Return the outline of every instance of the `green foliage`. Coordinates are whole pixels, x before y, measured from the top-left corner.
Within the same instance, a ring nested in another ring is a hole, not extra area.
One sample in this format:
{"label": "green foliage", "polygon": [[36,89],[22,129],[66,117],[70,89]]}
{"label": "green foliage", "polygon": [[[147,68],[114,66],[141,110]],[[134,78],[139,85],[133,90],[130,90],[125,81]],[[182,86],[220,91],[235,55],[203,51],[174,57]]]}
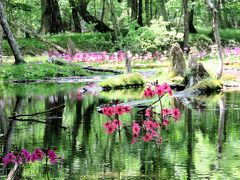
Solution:
{"label": "green foliage", "polygon": [[127,35],[119,39],[118,45],[121,47],[122,45],[124,48],[133,52],[146,52],[148,51],[153,52],[160,49],[161,50],[169,49],[170,45],[174,43],[175,43],[182,40],[181,35],[177,36],[175,31],[169,31],[166,29],[167,23],[163,21],[159,20],[156,20],[152,21],[150,26],[138,27],[137,23],[132,21],[129,25],[129,27]]}
{"label": "green foliage", "polygon": [[131,87],[138,86],[143,86],[144,82],[144,80],[142,75],[138,73],[131,73],[133,74],[120,75],[113,78],[109,78],[104,80],[101,82],[100,81],[100,86],[104,88],[105,89],[119,89]]}
{"label": "green foliage", "polygon": [[20,80],[30,80],[45,79],[49,79],[55,77],[80,76],[84,76],[89,74],[79,66],[74,66],[70,65],[64,66],[59,66],[54,64],[48,63],[39,64],[37,63],[33,63],[31,64],[25,64],[10,66],[1,66],[0,71],[0,77],[3,81]]}
{"label": "green foliage", "polygon": [[214,43],[213,42],[212,39],[207,36],[208,35],[202,34],[190,34],[190,43],[189,41],[190,46],[195,47],[206,48],[210,47],[208,46]]}

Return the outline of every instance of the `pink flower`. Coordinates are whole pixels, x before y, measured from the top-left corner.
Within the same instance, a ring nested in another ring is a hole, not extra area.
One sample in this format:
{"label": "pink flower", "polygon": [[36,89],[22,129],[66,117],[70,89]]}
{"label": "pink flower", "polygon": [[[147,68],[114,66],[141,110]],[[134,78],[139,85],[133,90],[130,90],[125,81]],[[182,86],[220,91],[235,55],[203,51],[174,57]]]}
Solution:
{"label": "pink flower", "polygon": [[56,154],[53,150],[49,150],[48,152],[48,156],[50,160],[51,165],[52,164],[56,164],[57,163],[56,158],[57,160],[57,155]]}
{"label": "pink flower", "polygon": [[146,134],[143,138],[142,137],[143,141],[147,142],[151,141],[153,137],[152,136],[150,133],[146,133]]}
{"label": "pink flower", "polygon": [[158,137],[158,133],[155,131],[151,129],[150,131],[152,136],[154,137]]}
{"label": "pink flower", "polygon": [[134,135],[138,135],[140,132],[140,127],[138,123],[134,123],[133,122],[132,131]]}
{"label": "pink flower", "polygon": [[166,108],[164,109],[162,109],[162,114],[163,116],[171,114],[171,113],[170,109]]}
{"label": "pink flower", "polygon": [[41,149],[42,148],[36,148],[32,154],[31,157],[32,162],[36,161],[37,160],[42,160],[43,159],[45,155]]}
{"label": "pink flower", "polygon": [[146,109],[145,113],[145,117],[146,116],[150,118],[152,116],[152,112],[151,109],[147,108],[149,109]]}
{"label": "pink flower", "polygon": [[150,130],[154,128],[155,124],[153,121],[149,120],[145,120],[144,123],[145,128],[146,130]]}
{"label": "pink flower", "polygon": [[105,130],[107,134],[113,134],[115,132],[116,128],[112,122],[110,124],[109,122],[107,126],[104,126]]}
{"label": "pink flower", "polygon": [[23,159],[21,158],[23,157],[19,157],[17,161],[18,164],[22,164]]}
{"label": "pink flower", "polygon": [[31,158],[31,154],[25,149],[22,149],[21,155],[22,154],[25,158],[26,162],[30,162]]}
{"label": "pink flower", "polygon": [[155,94],[155,93],[151,88],[151,86],[148,87],[148,88],[144,90],[144,97],[147,97],[145,98],[149,97],[153,97]]}
{"label": "pink flower", "polygon": [[119,115],[122,115],[125,111],[124,107],[122,106],[115,106],[114,110],[115,108],[115,113]]}
{"label": "pink flower", "polygon": [[129,106],[125,106],[123,107],[124,109],[125,114],[126,113],[130,113],[131,111],[131,107]]}
{"label": "pink flower", "polygon": [[172,109],[171,113],[174,119],[175,118],[177,121],[180,117],[180,112],[178,108],[173,108],[175,109]]}
{"label": "pink flower", "polygon": [[102,110],[104,115],[109,116],[111,116],[115,114],[114,109],[113,107],[104,107]]}
{"label": "pink flower", "polygon": [[166,119],[163,120],[163,125],[165,126],[169,125],[169,121]]}
{"label": "pink flower", "polygon": [[119,128],[122,124],[122,121],[117,119],[114,119],[112,123],[112,124],[115,128]]}
{"label": "pink flower", "polygon": [[157,85],[155,91],[155,93],[159,96],[160,96],[164,95],[165,91],[164,92],[163,86],[159,85]]}

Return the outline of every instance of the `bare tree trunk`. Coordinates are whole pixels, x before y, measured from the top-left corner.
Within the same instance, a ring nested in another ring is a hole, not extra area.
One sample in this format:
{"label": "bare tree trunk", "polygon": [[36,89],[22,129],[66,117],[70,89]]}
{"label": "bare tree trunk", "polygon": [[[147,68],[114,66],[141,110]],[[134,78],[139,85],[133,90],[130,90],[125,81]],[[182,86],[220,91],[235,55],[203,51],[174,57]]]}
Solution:
{"label": "bare tree trunk", "polygon": [[189,4],[189,0],[183,0],[183,4],[184,18],[184,36],[183,45],[183,49],[186,47],[188,47],[189,39],[189,9],[188,11]]}
{"label": "bare tree trunk", "polygon": [[164,0],[160,0],[159,3],[160,1],[160,7],[161,15],[163,18],[163,20],[167,22],[168,20],[168,18],[166,9],[165,2]]}
{"label": "bare tree trunk", "polygon": [[211,11],[212,15],[212,27],[213,29],[215,42],[218,48],[218,56],[219,66],[220,66],[217,74],[217,78],[220,79],[222,77],[223,69],[223,57],[221,44],[219,32],[219,27],[218,16],[218,12],[214,6],[210,1],[211,0],[205,0],[206,2],[206,3]]}
{"label": "bare tree trunk", "polygon": [[0,65],[3,61],[3,31],[1,25],[0,28]]}
{"label": "bare tree trunk", "polygon": [[143,22],[142,13],[142,7],[143,5],[142,0],[139,0],[138,9],[138,24],[141,26],[143,26]]}
{"label": "bare tree trunk", "polygon": [[132,0],[131,3],[131,11],[132,9],[131,14],[131,18],[135,20],[137,19],[138,13],[138,5],[137,0]]}
{"label": "bare tree trunk", "polygon": [[[197,31],[195,27],[194,26],[194,22],[193,24],[194,20],[194,5],[192,5],[192,6],[189,17],[189,32],[192,33],[197,33]],[[194,1],[196,0],[191,0],[192,3],[196,2]]]}
{"label": "bare tree trunk", "polygon": [[153,15],[153,6],[152,8],[153,4],[153,0],[150,0],[150,18],[152,21]]}
{"label": "bare tree trunk", "polygon": [[104,20],[105,10],[105,6],[106,0],[102,0],[102,7],[101,20],[102,22]]}
{"label": "bare tree trunk", "polygon": [[19,48],[13,35],[10,28],[8,23],[6,19],[4,10],[1,0],[0,3],[0,22],[4,32],[5,33],[9,44],[13,52],[15,60],[15,64],[25,63],[24,62],[24,60],[21,53]]}
{"label": "bare tree trunk", "polygon": [[79,0],[79,6],[78,4],[79,10],[78,8],[81,17],[82,17],[85,22],[92,24],[94,24],[95,31],[96,30],[100,32],[113,32],[113,30],[106,25],[103,21],[101,21],[94,16],[90,14],[87,10],[87,8],[89,1],[83,0]]}
{"label": "bare tree trunk", "polygon": [[145,6],[146,20],[146,24],[150,24],[149,23],[150,18],[148,17],[150,17],[149,14],[149,0],[145,0]]}
{"label": "bare tree trunk", "polygon": [[111,20],[113,25],[114,31],[114,35],[117,39],[119,32],[117,20],[115,13],[114,4],[113,5],[113,0],[109,0],[108,2],[107,0],[107,4],[111,14]]}
{"label": "bare tree trunk", "polygon": [[63,29],[62,21],[60,12],[59,5],[57,0],[41,0],[41,5],[43,9],[42,10],[42,20],[41,25],[42,23],[41,31],[44,33],[58,33],[62,31]]}
{"label": "bare tree trunk", "polygon": [[72,9],[72,16],[74,24],[74,28],[75,32],[82,32],[81,27],[81,23],[80,18],[78,14],[77,7],[76,9],[75,1],[73,0],[69,0],[69,3]]}

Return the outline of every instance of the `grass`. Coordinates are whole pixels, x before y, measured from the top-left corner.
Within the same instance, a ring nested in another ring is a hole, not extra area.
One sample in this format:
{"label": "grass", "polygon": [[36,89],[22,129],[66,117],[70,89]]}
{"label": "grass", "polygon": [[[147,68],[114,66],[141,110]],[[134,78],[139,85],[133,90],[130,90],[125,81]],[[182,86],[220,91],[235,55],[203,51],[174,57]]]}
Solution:
{"label": "grass", "polygon": [[4,65],[0,67],[0,79],[3,81],[11,81],[16,80],[27,81],[41,79],[50,79],[54,77],[58,77],[79,76],[84,76],[89,75],[88,73],[79,66],[65,65],[67,66],[60,66],[55,64],[49,63],[28,63],[30,64],[12,65]]}
{"label": "grass", "polygon": [[[240,29],[220,29],[220,36],[223,41],[226,41],[233,40],[239,43],[240,41]],[[209,28],[197,27],[197,29],[200,35],[201,34],[207,36],[210,34],[211,30],[211,28]]]}
{"label": "grass", "polygon": [[138,73],[133,73],[131,74],[119,75],[114,77],[114,79],[112,78],[108,78],[100,82],[100,86],[107,90],[114,89],[120,89],[132,87],[137,86],[135,87],[143,86],[144,84],[144,79],[142,75]]}
{"label": "grass", "polygon": [[[67,43],[69,39],[69,38],[73,41],[76,46],[76,48],[82,51],[105,51],[106,49],[110,51],[113,46],[110,34],[104,33],[90,32],[92,33],[63,33],[56,35],[47,35],[43,36],[43,37],[51,42],[53,42],[67,49]],[[17,41],[23,54],[27,54],[32,55],[41,54],[47,51],[52,48],[35,38],[17,38]],[[5,55],[12,55],[11,49],[6,40],[4,40],[3,47],[3,51]]]}

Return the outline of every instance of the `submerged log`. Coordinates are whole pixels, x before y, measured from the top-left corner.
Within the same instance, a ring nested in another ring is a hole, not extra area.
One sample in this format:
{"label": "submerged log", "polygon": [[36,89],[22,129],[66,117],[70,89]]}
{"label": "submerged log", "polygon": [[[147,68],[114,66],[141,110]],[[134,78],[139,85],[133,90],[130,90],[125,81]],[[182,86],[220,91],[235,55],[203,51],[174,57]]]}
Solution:
{"label": "submerged log", "polygon": [[81,68],[91,71],[107,72],[109,72],[117,74],[123,74],[123,72],[118,70],[109,69],[105,68],[94,67],[90,66],[86,66]]}

